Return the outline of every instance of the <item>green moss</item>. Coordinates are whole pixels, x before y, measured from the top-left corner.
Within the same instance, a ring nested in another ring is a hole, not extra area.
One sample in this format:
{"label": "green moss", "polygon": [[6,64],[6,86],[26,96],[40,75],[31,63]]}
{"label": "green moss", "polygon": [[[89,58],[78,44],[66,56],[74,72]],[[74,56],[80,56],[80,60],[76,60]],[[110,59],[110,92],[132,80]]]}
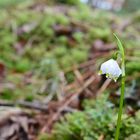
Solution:
{"label": "green moss", "polygon": [[68,83],[72,83],[74,81],[75,77],[74,73],[72,72],[70,72],[65,75],[65,76],[68,82]]}
{"label": "green moss", "polygon": [[47,78],[56,77],[59,71],[59,67],[57,63],[57,60],[54,58],[50,57],[46,57],[42,59],[40,63],[39,70],[39,71],[42,77],[43,76]]}
{"label": "green moss", "polygon": [[74,65],[74,63],[73,59],[70,54],[71,53],[67,54],[67,55],[62,57],[59,61],[60,67],[63,69],[67,69],[72,68],[70,67]]}
{"label": "green moss", "polygon": [[45,133],[42,134],[41,134],[38,136],[38,140],[51,140],[47,137],[49,136]]}
{"label": "green moss", "polygon": [[131,74],[135,72],[139,72],[140,70],[140,63],[136,62],[129,62],[127,63],[126,64],[126,72],[130,74],[131,72]]}
{"label": "green moss", "polygon": [[75,32],[73,35],[74,39],[79,43],[82,42],[84,35],[82,32]]}
{"label": "green moss", "polygon": [[59,57],[57,58],[65,56],[65,55],[70,51],[66,49],[66,47],[61,46],[57,46],[53,51],[54,56]]}
{"label": "green moss", "polygon": [[23,0],[11,0],[13,1],[9,0],[1,0],[0,3],[0,8],[3,8],[9,6],[18,4],[19,2],[23,2]]}
{"label": "green moss", "polygon": [[34,99],[34,95],[32,95],[28,93],[29,95],[28,94],[25,98],[26,101],[32,102]]}
{"label": "green moss", "polygon": [[[102,11],[94,10],[85,5],[81,4],[76,5],[71,7],[67,6],[61,9],[59,6],[51,6],[47,9],[41,8],[40,10],[36,10],[36,4],[38,7],[38,2],[34,1],[30,2],[27,2],[9,9],[1,9],[0,24],[0,57],[1,61],[5,64],[6,68],[6,80],[10,81],[16,85],[15,94],[16,92],[17,98],[23,98],[28,100],[32,100],[32,94],[28,94],[24,95],[24,90],[27,93],[31,93],[38,90],[46,80],[56,77],[60,71],[66,71],[70,69],[75,65],[83,62],[87,59],[89,51],[88,51],[96,39],[102,40],[106,43],[111,43],[115,40],[112,35],[112,25],[119,26],[123,19],[108,12]],[[135,17],[130,17],[132,20],[132,24],[127,26],[123,33],[121,35],[124,41],[124,45],[126,48],[139,47],[140,42],[138,37],[139,25],[139,16],[137,13]],[[28,71],[32,71],[33,73],[30,80],[33,81],[37,81],[37,85],[31,82],[32,87],[28,88],[26,84],[18,85],[18,83],[22,83],[24,78],[23,73],[28,73]],[[71,30],[71,34],[57,35],[54,27],[57,25],[67,27]],[[139,64],[134,64],[127,62],[127,71],[132,73],[137,71],[139,71]],[[36,25],[32,31],[26,32],[21,33],[25,24],[28,27],[32,23]],[[66,77],[69,83],[70,82],[74,81],[75,77],[74,73],[66,73]],[[139,58],[139,51],[137,50],[133,53],[129,53],[127,54]],[[18,49],[24,52],[22,55],[18,53],[17,49],[15,47],[17,43],[21,44]],[[67,3],[76,4],[78,1],[69,0],[62,2]],[[42,96],[36,96],[34,93],[33,97],[41,100]],[[98,67],[98,65],[101,58],[95,63]],[[17,79],[16,72],[20,75]],[[13,92],[11,89],[9,92]]]}
{"label": "green moss", "polygon": [[[105,139],[108,140],[113,140],[114,138],[115,127],[116,127],[117,112],[111,108],[111,104],[110,102],[105,99],[107,99],[106,96],[103,96],[103,97],[99,99],[96,101],[91,100],[90,102],[95,102],[91,104],[88,103],[88,107],[83,111],[78,111],[71,114],[69,114],[65,115],[65,117],[61,119],[61,121],[56,124],[52,133],[50,136],[50,140],[80,140],[98,140],[101,135],[104,135]],[[139,116],[138,114],[136,118],[129,118],[126,114],[124,115],[123,116],[123,121],[122,125],[121,132],[120,140],[123,140],[133,134],[137,134],[138,133],[140,129],[139,123]]]}
{"label": "green moss", "polygon": [[1,93],[0,97],[3,99],[8,100],[12,100],[13,98],[13,91],[8,89],[6,89],[2,92],[4,93]]}
{"label": "green moss", "polygon": [[67,45],[68,41],[67,37],[65,36],[60,36],[59,38],[58,36],[56,43],[64,45]]}
{"label": "green moss", "polygon": [[53,15],[55,19],[55,23],[64,25],[68,25],[69,23],[69,18],[66,16],[62,14],[56,13],[54,14],[56,15]]}
{"label": "green moss", "polygon": [[21,59],[17,61],[15,66],[14,67],[17,72],[24,72],[28,71],[31,67],[31,65],[28,59]]}
{"label": "green moss", "polygon": [[78,5],[80,2],[80,0],[54,0],[57,2],[65,4],[74,5]]}
{"label": "green moss", "polygon": [[99,28],[91,28],[90,32],[89,30],[90,38],[95,39],[100,39],[98,38],[105,40],[103,41],[107,41],[109,37],[109,35],[110,37],[112,33],[111,32],[109,28],[103,28],[105,29]]}
{"label": "green moss", "polygon": [[78,63],[83,62],[87,59],[87,52],[84,50],[77,49],[73,49],[72,52],[72,56],[74,61]]}

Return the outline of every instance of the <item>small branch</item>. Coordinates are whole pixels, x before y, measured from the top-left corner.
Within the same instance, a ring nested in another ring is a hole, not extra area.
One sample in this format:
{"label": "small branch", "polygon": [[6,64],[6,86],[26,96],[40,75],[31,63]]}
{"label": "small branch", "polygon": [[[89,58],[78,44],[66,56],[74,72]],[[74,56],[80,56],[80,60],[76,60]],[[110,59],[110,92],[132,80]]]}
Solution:
{"label": "small branch", "polygon": [[97,96],[98,96],[103,93],[108,86],[111,82],[111,79],[106,79],[106,80],[101,87],[97,92]]}
{"label": "small branch", "polygon": [[85,91],[85,87],[86,88],[95,80],[95,76],[92,76],[89,80],[88,79],[80,90],[79,88],[79,91],[71,96],[67,101],[65,101],[63,105],[58,109],[56,113],[54,113],[54,114],[51,118],[45,125],[42,129],[41,132],[43,133],[47,131],[45,130],[49,130],[48,129],[57,119],[57,117],[58,119],[60,115],[63,110],[75,99],[83,92],[84,89]]}
{"label": "small branch", "polygon": [[[81,87],[84,83],[84,79],[80,72],[78,71],[80,70],[75,70],[74,73],[75,74],[79,84],[80,84]],[[84,91],[88,94],[92,95],[92,92],[87,88],[85,88]]]}
{"label": "small branch", "polygon": [[12,102],[9,102],[0,100],[0,106],[18,106],[26,108],[34,109],[46,112],[48,112],[48,106],[44,105],[44,104],[32,102],[22,101],[23,100],[19,101],[15,102],[16,103]]}

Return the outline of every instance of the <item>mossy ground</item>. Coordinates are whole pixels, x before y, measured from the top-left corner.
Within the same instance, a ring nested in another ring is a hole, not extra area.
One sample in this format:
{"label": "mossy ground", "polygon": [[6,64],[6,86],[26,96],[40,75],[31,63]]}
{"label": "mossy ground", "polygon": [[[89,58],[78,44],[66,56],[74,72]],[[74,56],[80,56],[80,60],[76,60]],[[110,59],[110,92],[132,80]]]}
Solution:
{"label": "mossy ground", "polygon": [[[0,91],[0,98],[4,100],[16,101],[20,99],[29,101],[38,100],[42,101],[44,98],[52,92],[56,91],[59,84],[58,76],[60,71],[64,71],[65,73],[67,82],[70,83],[74,81],[75,77],[72,71],[66,72],[73,67],[87,61],[91,52],[89,52],[95,41],[99,40],[106,44],[113,44],[114,40],[113,34],[114,32],[120,36],[126,51],[126,69],[127,75],[131,76],[135,81],[140,78],[137,76],[140,70],[139,60],[140,58],[140,52],[139,48],[140,40],[139,25],[140,17],[137,12],[134,16],[124,17],[113,14],[109,12],[93,9],[81,4],[73,7],[61,5],[57,6],[40,5],[40,8],[33,1],[16,4],[14,8],[10,7],[4,9],[0,9],[1,14],[0,19],[0,69],[5,73],[1,76],[4,84],[3,88]],[[102,133],[108,138],[105,140],[110,140],[114,134],[114,120],[116,116],[116,112],[111,109],[109,113],[102,114],[104,108],[86,109],[66,116],[66,121],[62,119],[61,123],[57,124],[52,139],[59,140],[90,140],[94,138],[96,140]],[[123,125],[124,129],[123,132],[123,136],[127,136],[132,134],[132,132],[138,132],[135,130],[137,118],[130,118],[130,124],[128,119]],[[42,90],[42,88],[47,81],[50,81],[48,90]],[[99,58],[96,63],[97,67],[99,62],[103,61],[104,58]],[[124,25],[127,18],[129,23],[129,24]],[[89,125],[89,119],[91,119],[91,125]],[[91,118],[87,118],[89,113]],[[40,140],[45,140],[45,138],[40,138]],[[128,80],[127,87],[130,83]],[[51,88],[55,86],[55,90]],[[96,48],[100,50],[103,48]],[[100,131],[95,134],[96,131]],[[63,134],[65,130],[65,135]],[[132,135],[131,137],[136,137]],[[94,54],[93,50],[92,54]]]}

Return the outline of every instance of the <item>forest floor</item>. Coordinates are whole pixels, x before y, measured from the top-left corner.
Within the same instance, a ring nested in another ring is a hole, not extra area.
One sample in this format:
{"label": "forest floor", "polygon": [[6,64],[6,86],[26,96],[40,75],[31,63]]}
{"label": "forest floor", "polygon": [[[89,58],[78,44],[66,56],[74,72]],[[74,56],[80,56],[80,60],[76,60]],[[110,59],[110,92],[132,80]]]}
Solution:
{"label": "forest floor", "polygon": [[[1,14],[0,21],[0,98],[0,140],[42,140],[49,139],[48,136],[53,130],[55,123],[59,121],[66,114],[72,114],[75,112],[84,112],[85,108],[83,105],[86,101],[89,102],[98,98],[102,98],[103,93],[109,96],[108,100],[113,104],[114,108],[118,107],[120,84],[120,79],[116,83],[104,77],[106,76],[99,76],[98,72],[100,64],[113,56],[113,52],[117,49],[117,44],[113,35],[114,31],[119,36],[122,41],[125,48],[126,56],[126,71],[127,75],[126,79],[125,114],[131,118],[136,115],[140,107],[140,45],[140,29],[139,25],[140,17],[138,12],[131,16],[127,17],[120,17],[112,13],[95,9],[90,9],[89,7],[81,5],[76,7],[75,6],[57,5],[50,6],[40,3],[25,2],[21,4],[3,9],[0,9]],[[110,132],[112,129],[105,132],[99,133],[96,139],[99,140],[105,140],[106,135],[110,137]],[[124,132],[124,136],[129,136],[133,134],[132,129]],[[70,140],[67,138],[63,139],[58,137],[54,140]],[[78,140],[78,138],[71,138],[71,140]],[[81,139],[85,140],[80,133]],[[71,130],[74,132],[80,134],[75,130]],[[138,123],[134,123],[137,128]],[[102,127],[98,130],[102,132]],[[47,133],[47,136],[41,136]]]}

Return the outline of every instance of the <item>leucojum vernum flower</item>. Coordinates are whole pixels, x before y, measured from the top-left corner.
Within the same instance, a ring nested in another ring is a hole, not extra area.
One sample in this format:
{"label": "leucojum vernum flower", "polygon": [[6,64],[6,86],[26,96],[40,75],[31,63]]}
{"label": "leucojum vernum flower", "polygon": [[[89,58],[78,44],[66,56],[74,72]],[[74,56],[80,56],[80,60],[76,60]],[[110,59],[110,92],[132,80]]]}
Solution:
{"label": "leucojum vernum flower", "polygon": [[[120,133],[121,121],[123,106],[124,95],[125,89],[125,56],[124,49],[121,42],[117,36],[117,35],[114,34],[114,36],[115,36],[117,40],[118,48],[119,48],[116,54],[116,59],[115,61],[114,59],[110,59],[103,63],[100,68],[99,74],[105,74],[107,78],[113,79],[116,82],[119,77],[121,76],[121,93],[120,100],[119,109],[117,122],[117,126],[115,136],[115,140],[118,140],[119,138]],[[120,69],[119,65],[116,60],[120,59],[121,63],[121,67]],[[117,57],[120,56],[122,57]]]}
{"label": "leucojum vernum flower", "polygon": [[106,74],[106,78],[108,78],[112,79],[116,82],[118,78],[122,73],[122,71],[119,66],[116,60],[112,59],[107,60],[109,61],[104,62],[101,66],[99,73],[100,74]]}

